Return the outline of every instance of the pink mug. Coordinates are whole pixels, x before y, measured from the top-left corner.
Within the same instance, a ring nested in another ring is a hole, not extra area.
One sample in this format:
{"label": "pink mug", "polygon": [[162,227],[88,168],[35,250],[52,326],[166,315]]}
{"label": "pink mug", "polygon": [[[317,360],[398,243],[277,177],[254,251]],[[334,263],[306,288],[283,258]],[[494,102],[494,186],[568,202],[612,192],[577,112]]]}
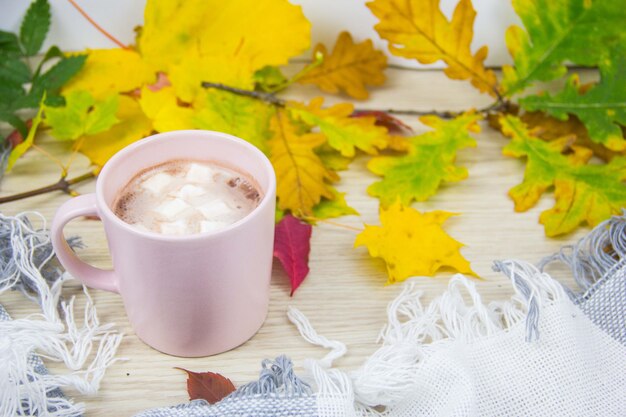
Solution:
{"label": "pink mug", "polygon": [[[224,133],[196,130],[187,130],[158,134],[132,144],[120,151],[107,162],[98,176],[95,193],[76,197],[64,203],[55,214],[51,230],[54,249],[62,265],[74,276],[90,287],[115,292],[121,295],[130,323],[139,338],[159,351],[176,356],[195,357],[212,355],[234,348],[252,337],[264,322],[268,308],[273,251],[276,181],[272,165],[263,153],[249,143]],[[247,174],[257,182],[263,196],[259,206],[241,220],[221,230],[185,236],[170,236],[138,230],[116,217],[111,207],[118,192],[139,172],[146,168],[174,159],[184,159],[214,161]],[[82,216],[98,216],[103,223],[113,264],[113,270],[99,269],[80,260],[69,247],[63,235],[63,228],[70,220]]]}

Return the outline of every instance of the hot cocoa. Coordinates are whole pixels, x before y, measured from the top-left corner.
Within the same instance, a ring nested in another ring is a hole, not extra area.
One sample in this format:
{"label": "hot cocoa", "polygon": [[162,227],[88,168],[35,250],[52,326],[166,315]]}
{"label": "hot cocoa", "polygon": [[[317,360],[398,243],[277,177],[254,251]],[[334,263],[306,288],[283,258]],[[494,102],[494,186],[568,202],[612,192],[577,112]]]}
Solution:
{"label": "hot cocoa", "polygon": [[149,168],[137,174],[119,193],[113,204],[113,209],[117,217],[139,229],[167,235],[187,235],[220,230],[242,219],[255,209],[260,202],[261,196],[253,181],[245,175],[213,162],[181,160],[174,160]]}

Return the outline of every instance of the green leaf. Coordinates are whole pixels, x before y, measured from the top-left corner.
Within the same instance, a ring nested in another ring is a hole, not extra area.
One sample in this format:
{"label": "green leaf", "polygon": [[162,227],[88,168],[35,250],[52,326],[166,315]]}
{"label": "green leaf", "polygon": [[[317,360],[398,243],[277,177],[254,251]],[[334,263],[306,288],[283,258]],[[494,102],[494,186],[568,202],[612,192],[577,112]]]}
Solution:
{"label": "green leaf", "polygon": [[57,107],[64,106],[66,102],[64,97],[60,95],[52,95],[48,96],[48,94],[45,101],[45,105],[48,107]]}
{"label": "green leaf", "polygon": [[36,80],[39,76],[43,67],[43,65],[51,59],[56,58],[62,58],[65,56],[60,49],[56,46],[51,46],[48,50],[39,64],[36,70],[32,80]]}
{"label": "green leaf", "polygon": [[288,109],[293,118],[301,120],[312,127],[317,126],[322,133],[327,137],[328,143],[331,147],[337,150],[345,157],[354,157],[356,148],[368,154],[376,154],[378,150],[386,147],[388,142],[386,128],[376,125],[375,117],[365,117],[355,118],[351,117],[355,107],[349,103],[340,103],[328,108],[323,108],[323,97],[316,97],[307,105],[295,102],[288,103]]}
{"label": "green leaf", "polygon": [[41,48],[50,27],[51,19],[50,6],[47,0],[34,0],[28,9],[20,27],[20,39],[25,55],[30,56],[36,55]]}
{"label": "green leaf", "polygon": [[117,95],[112,95],[100,102],[96,102],[90,94],[85,91],[78,90],[70,92],[66,97],[66,105],[63,107],[51,107],[44,105],[45,109],[45,116],[46,124],[52,128],[51,135],[58,139],[65,140],[74,140],[85,135],[93,135],[107,130],[119,121],[116,117],[116,114],[119,104]]}
{"label": "green leaf", "polygon": [[44,89],[48,91],[55,91],[59,89],[73,77],[83,66],[87,57],[86,55],[73,55],[75,56],[66,57],[62,59],[47,71],[36,79],[33,88]]}
{"label": "green leaf", "polygon": [[225,132],[246,140],[264,152],[267,152],[268,147],[267,142],[270,136],[269,123],[274,111],[271,107],[256,100],[220,91],[211,91],[207,93],[206,100],[201,110],[198,111],[194,119],[194,123],[197,128]]}
{"label": "green leaf", "polygon": [[478,132],[479,128],[477,122],[481,117],[475,114],[464,114],[450,121],[445,121],[434,116],[424,116],[420,120],[435,130],[408,139],[409,143],[408,154],[401,156],[391,156],[377,157],[370,160],[367,166],[370,171],[385,178],[368,186],[368,194],[380,199],[381,206],[385,208],[390,206],[398,200],[405,206],[410,205],[412,201],[424,201],[436,193],[443,182],[456,182],[464,179],[469,175],[466,168],[455,165],[456,154],[460,149],[477,146],[475,140],[469,135],[469,131]]}
{"label": "green leaf", "polygon": [[601,144],[613,151],[622,151],[626,149],[626,141],[623,137],[621,126],[626,126],[626,54],[621,48],[617,48],[612,54],[611,58],[604,59],[600,65],[601,81],[585,92],[580,94],[579,78],[576,74],[571,77],[562,91],[555,95],[546,94],[527,97],[519,101],[523,108],[530,111],[542,110],[561,120],[567,120],[570,114],[576,115],[586,127],[591,140]]}
{"label": "green leaf", "polygon": [[13,33],[0,30],[0,56],[16,57],[21,56],[21,52],[17,36]]}
{"label": "green leaf", "polygon": [[85,55],[79,55],[64,58],[57,63],[45,73],[41,75],[34,81],[30,91],[27,95],[15,102],[13,107],[14,109],[29,108],[36,108],[42,97],[44,92],[51,98],[57,95],[58,90],[78,72],[84,64],[86,57]]}
{"label": "green leaf", "polygon": [[563,76],[566,71],[564,63],[568,61],[577,65],[594,66],[600,63],[607,50],[617,43],[623,45],[626,41],[623,29],[626,18],[626,8],[623,2],[608,0],[513,0],[513,6],[523,23],[526,31],[517,26],[510,27],[506,34],[506,42],[514,61],[514,67],[507,66],[503,67],[503,80],[502,84],[507,95],[511,95],[529,86],[534,80],[547,81]]}
{"label": "green leaf", "polygon": [[343,156],[336,150],[331,147],[326,143],[315,149],[315,153],[319,156],[325,166],[329,169],[335,171],[343,171],[348,169],[351,162],[352,162],[353,158]]}
{"label": "green leaf", "polygon": [[25,93],[24,89],[20,86],[11,85],[7,84],[0,84],[0,110],[3,110],[13,112],[15,103],[21,100],[25,97]]}
{"label": "green leaf", "polygon": [[28,132],[28,128],[26,124],[18,117],[12,113],[6,111],[0,110],[0,121],[4,121],[8,123],[16,129],[24,138]]}
{"label": "green leaf", "polygon": [[0,84],[13,86],[14,87],[20,87],[30,81],[30,71],[27,65],[19,58],[5,58],[0,61]]}
{"label": "green leaf", "polygon": [[282,210],[278,207],[276,207],[275,210],[275,223],[279,223],[285,215],[287,213],[283,210]]}
{"label": "green leaf", "polygon": [[45,93],[36,116],[32,119],[32,123],[30,129],[25,137],[24,141],[19,144],[13,148],[9,156],[7,166],[7,171],[10,171],[17,160],[33,145],[36,133],[39,126],[42,120],[43,108],[43,102],[45,99]]}
{"label": "green leaf", "polygon": [[353,208],[348,205],[345,199],[345,193],[341,193],[331,187],[331,191],[334,197],[332,200],[325,198],[322,199],[320,203],[313,208],[313,216],[317,219],[323,219],[334,218],[349,215],[359,215],[359,213]]}
{"label": "green leaf", "polygon": [[539,222],[544,225],[546,235],[553,236],[569,233],[580,225],[585,223],[594,226],[612,215],[621,214],[622,208],[626,206],[626,157],[614,157],[608,164],[588,164],[593,152],[585,148],[571,145],[566,138],[549,142],[533,137],[520,119],[513,116],[505,116],[500,118],[503,133],[512,138],[503,151],[504,155],[520,158],[527,157],[527,164],[523,182],[510,190],[509,194],[514,201],[516,211],[525,211],[535,206],[544,192],[554,186],[555,206],[541,213]]}
{"label": "green leaf", "polygon": [[267,66],[257,71],[253,75],[253,79],[257,88],[263,91],[269,92],[273,92],[277,89],[284,85],[286,85],[288,81],[279,68],[274,66]]}

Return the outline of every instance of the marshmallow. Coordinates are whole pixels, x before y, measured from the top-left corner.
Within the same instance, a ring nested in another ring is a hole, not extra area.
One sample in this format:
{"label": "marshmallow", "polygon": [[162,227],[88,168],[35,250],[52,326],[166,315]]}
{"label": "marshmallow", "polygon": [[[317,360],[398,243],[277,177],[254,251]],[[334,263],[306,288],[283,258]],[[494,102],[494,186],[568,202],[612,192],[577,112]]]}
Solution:
{"label": "marshmallow", "polygon": [[165,235],[182,235],[189,234],[187,223],[183,220],[176,220],[178,221],[167,223],[160,223],[160,232]]}
{"label": "marshmallow", "polygon": [[224,202],[221,200],[217,199],[197,207],[197,210],[202,214],[204,218],[209,220],[213,220],[218,217],[229,215],[233,214],[233,210]]}
{"label": "marshmallow", "polygon": [[154,194],[160,194],[167,186],[171,184],[174,178],[170,175],[166,173],[160,172],[145,180],[141,185],[142,187],[147,190]]}
{"label": "marshmallow", "polygon": [[202,195],[206,193],[206,189],[201,187],[189,184],[185,184],[177,193],[177,196],[186,201],[188,201],[194,197]]}
{"label": "marshmallow", "polygon": [[220,221],[201,221],[200,225],[201,233],[214,231],[222,229],[229,225],[229,223]]}
{"label": "marshmallow", "polygon": [[195,163],[191,163],[187,172],[186,177],[188,181],[199,183],[209,183],[213,181],[214,171],[210,168],[204,165],[197,164]]}
{"label": "marshmallow", "polygon": [[158,206],[154,211],[167,219],[171,220],[173,219],[185,210],[191,206],[183,200],[179,198],[175,198],[175,199],[167,201]]}

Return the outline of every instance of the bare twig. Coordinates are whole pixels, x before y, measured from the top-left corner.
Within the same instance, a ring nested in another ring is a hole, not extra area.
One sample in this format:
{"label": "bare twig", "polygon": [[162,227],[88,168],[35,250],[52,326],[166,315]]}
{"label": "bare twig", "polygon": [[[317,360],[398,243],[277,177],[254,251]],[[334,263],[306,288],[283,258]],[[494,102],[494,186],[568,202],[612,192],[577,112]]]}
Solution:
{"label": "bare twig", "polygon": [[[219,83],[207,82],[203,82],[202,85],[205,88],[211,88],[262,101],[278,107],[286,107],[286,101],[275,96],[274,94],[256,91],[242,89]],[[397,115],[418,116],[433,115],[447,119],[455,118],[464,113],[464,111],[432,110],[394,109],[387,109],[383,110],[377,109],[359,109],[354,111],[382,111],[390,114]],[[475,110],[478,113],[487,115],[491,113],[505,111],[511,103],[499,97],[497,101],[488,106]]]}
{"label": "bare twig", "polygon": [[224,84],[219,83],[207,82],[202,82],[202,87],[207,88],[211,88],[215,89],[229,92],[238,95],[247,97],[266,102],[275,106],[280,107],[285,107],[285,101],[275,96],[274,94],[262,92],[247,90],[229,86]]}
{"label": "bare twig", "polygon": [[84,17],[100,32],[106,37],[117,45],[121,48],[126,49],[131,49],[130,47],[124,44],[108,32],[91,18],[74,0],[68,0],[77,11]]}
{"label": "bare twig", "polygon": [[[446,119],[456,118],[467,111],[430,110],[394,109],[387,109],[381,111],[394,115],[419,116],[434,115]],[[509,108],[510,102],[503,100],[501,101],[497,101],[488,106],[475,110],[475,112],[485,115],[505,111]],[[359,108],[354,111],[366,111],[379,110],[377,109],[361,109]]]}
{"label": "bare twig", "polygon": [[47,186],[21,193],[16,194],[0,198],[0,204],[6,203],[23,199],[47,193],[55,191],[62,191],[71,195],[77,195],[70,187],[78,183],[94,178],[97,174],[93,171],[92,171],[85,174],[69,179],[63,176],[55,183]]}

